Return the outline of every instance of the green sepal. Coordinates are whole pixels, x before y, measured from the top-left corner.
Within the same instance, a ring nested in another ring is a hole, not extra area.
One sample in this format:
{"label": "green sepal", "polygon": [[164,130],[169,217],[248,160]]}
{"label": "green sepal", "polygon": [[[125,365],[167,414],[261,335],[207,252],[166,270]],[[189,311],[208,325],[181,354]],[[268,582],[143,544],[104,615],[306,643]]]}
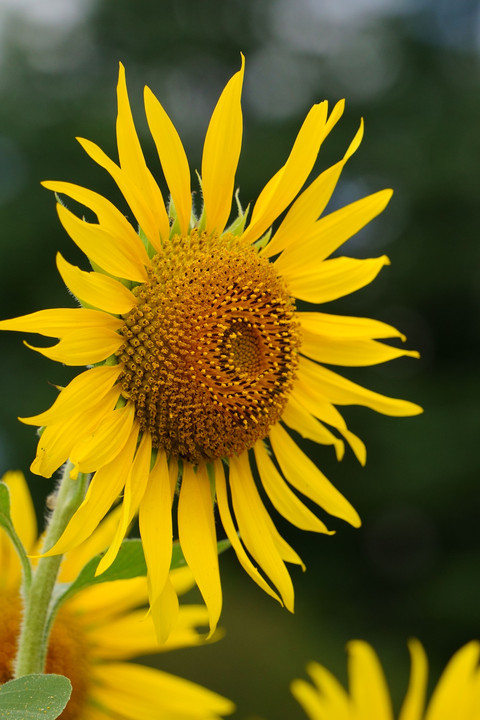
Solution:
{"label": "green sepal", "polygon": [[198,182],[200,187],[200,191],[202,196],[202,209],[200,217],[198,218],[197,225],[198,232],[200,233],[204,231],[206,225],[206,221],[205,206],[203,200],[203,189],[202,180],[201,176],[198,171],[195,171],[197,176]]}
{"label": "green sepal", "polygon": [[170,195],[168,203],[167,212],[169,218],[170,224],[170,228],[169,237],[171,238],[176,235],[180,235],[181,231],[178,216],[172,197]]}
{"label": "green sepal", "polygon": [[146,250],[148,257],[151,259],[157,252],[144,232],[140,226],[138,228],[138,234]]}
{"label": "green sepal", "polygon": [[52,674],[32,674],[4,683],[0,688],[0,718],[11,720],[54,720],[60,716],[66,706],[72,691],[72,686],[70,680],[62,675]]}
{"label": "green sepal", "polygon": [[270,228],[262,237],[257,240],[254,244],[257,250],[259,251],[265,247],[268,243],[270,239],[272,232],[272,228]]}
{"label": "green sepal", "polygon": [[239,198],[239,189],[237,189],[235,193],[235,199],[237,207],[238,216],[224,232],[239,236],[243,233],[248,215],[250,206],[248,205],[244,211]]}
{"label": "green sepal", "polygon": [[11,518],[10,509],[10,494],[8,486],[4,482],[0,482],[0,525],[6,532],[12,542],[19,557],[22,565],[24,577],[25,591],[30,587],[32,576],[32,572],[31,565],[21,541],[16,532]]}

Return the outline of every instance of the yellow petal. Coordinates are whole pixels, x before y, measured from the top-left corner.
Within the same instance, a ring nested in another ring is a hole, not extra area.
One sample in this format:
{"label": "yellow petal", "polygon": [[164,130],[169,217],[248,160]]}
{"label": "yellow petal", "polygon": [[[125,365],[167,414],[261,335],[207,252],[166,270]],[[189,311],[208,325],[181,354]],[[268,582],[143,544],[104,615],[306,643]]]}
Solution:
{"label": "yellow petal", "polygon": [[395,398],[391,398],[366,389],[361,386],[346,379],[334,372],[304,358],[300,358],[299,365],[299,378],[302,374],[312,384],[332,403],[340,405],[360,405],[368,407],[383,414],[393,416],[411,416],[423,412],[421,407],[413,403]]}
{"label": "yellow petal", "polygon": [[[166,455],[163,450],[159,450],[157,456],[155,464],[150,473],[146,490],[139,511],[139,526],[148,570],[150,603],[152,607],[163,590],[167,581],[171,562],[173,542],[172,515],[172,505],[174,488],[170,481],[169,472]],[[170,628],[161,623],[165,632],[159,633],[164,642],[168,634]]]}
{"label": "yellow petal", "polygon": [[31,472],[49,478],[69,457],[73,446],[97,427],[105,415],[112,411],[118,399],[118,391],[112,389],[99,402],[92,404],[87,412],[76,413],[72,411],[71,415],[46,427],[43,431],[38,443],[36,456],[31,465]]}
{"label": "yellow petal", "polygon": [[113,331],[122,327],[124,321],[97,310],[80,308],[62,308],[40,311],[7,320],[0,321],[0,329],[34,333],[49,337],[56,337],[61,338],[75,330],[86,330],[103,328]]}
{"label": "yellow petal", "polygon": [[159,649],[159,643],[165,650],[165,644],[169,642],[171,635],[172,628],[177,620],[179,611],[179,602],[177,593],[169,577],[168,577],[161,591],[154,596],[151,586],[150,577],[148,579],[150,606],[150,613],[154,626],[156,642],[156,653]]}
{"label": "yellow petal", "polygon": [[273,525],[264,507],[254,483],[248,460],[248,453],[243,453],[239,458],[230,458],[230,485],[234,512],[236,517],[242,539],[248,551],[278,590],[287,609],[293,612],[294,600],[294,592],[292,582],[271,531]]}
{"label": "yellow petal", "polygon": [[[272,239],[259,254],[269,257],[280,252],[286,248],[296,246],[314,230],[314,224],[324,210],[331,197],[343,169],[347,161],[358,148],[363,137],[363,122],[362,122],[343,159],[320,174],[293,204]],[[301,246],[294,251],[301,252]]]}
{"label": "yellow petal", "polygon": [[139,427],[136,423],[126,444],[117,456],[109,463],[96,472],[91,481],[84,500],[73,516],[61,537],[53,547],[43,555],[49,556],[63,553],[78,545],[90,536],[118,497],[125,484],[133,461],[139,431]]}
{"label": "yellow petal", "polygon": [[[96,629],[115,619],[140,607],[144,607],[148,600],[146,578],[143,576],[124,580],[116,580],[114,587],[107,583],[102,583],[85,588],[68,600],[69,610],[76,611],[80,614],[88,617],[89,626],[95,634]],[[112,586],[115,590],[115,603],[112,602]],[[145,610],[142,615],[146,617]],[[67,557],[71,554],[69,550]]]}
{"label": "yellow petal", "polygon": [[350,716],[351,709],[349,697],[342,685],[338,681],[331,673],[317,663],[309,663],[307,667],[307,671],[329,706],[336,712],[339,718],[342,718],[346,712],[346,717]]}
{"label": "yellow petal", "polygon": [[273,450],[287,481],[300,492],[307,496],[330,514],[343,519],[355,527],[360,526],[360,520],[356,511],[344,497],[330,482],[308,457],[303,453],[290,436],[280,425],[277,424],[271,428],[269,435]]}
{"label": "yellow petal", "polygon": [[156,669],[131,663],[107,663],[96,665],[94,670],[95,688],[95,701],[109,710],[109,715],[121,717],[127,720],[158,720],[163,717],[172,720],[183,720],[187,718],[203,720],[216,720],[218,716],[233,712],[234,706],[231,702],[204,688],[179,677],[168,674]]}
{"label": "yellow petal", "polygon": [[[334,716],[324,699],[313,686],[303,680],[298,679],[291,682],[290,689],[292,694],[300,705],[310,720],[342,720],[341,716]],[[349,717],[348,714],[345,714],[345,719]]]}
{"label": "yellow petal", "polygon": [[403,341],[407,338],[394,327],[380,321],[368,318],[330,314],[318,312],[296,312],[296,318],[301,324],[303,331],[324,336],[353,339],[368,339],[399,338]]}
{"label": "yellow petal", "polygon": [[133,424],[135,417],[135,409],[133,403],[128,403],[124,406],[113,410],[102,420],[94,431],[74,445],[71,452],[71,461],[75,466],[75,472],[89,473],[94,472],[113,460],[124,447],[131,434]]}
{"label": "yellow petal", "polygon": [[109,366],[105,365],[89,369],[78,375],[64,388],[60,392],[52,406],[43,413],[27,418],[18,418],[25,424],[42,426],[59,423],[68,419],[73,414],[90,413],[91,408],[96,406],[111,390],[122,370],[122,365]]}
{"label": "yellow petal", "polygon": [[324,261],[317,267],[313,269],[311,264],[305,267],[302,272],[286,269],[283,275],[288,284],[289,293],[296,298],[317,304],[329,302],[354,292],[364,287],[374,280],[382,268],[391,263],[386,255],[378,258],[360,259],[340,257]]}
{"label": "yellow petal", "polygon": [[[118,111],[116,128],[118,149],[120,164],[130,191],[124,195],[130,202],[135,196],[135,208],[131,206],[141,227],[148,234],[143,225],[150,225],[150,218],[153,217],[153,229],[157,235],[166,240],[169,235],[169,222],[162,196],[159,188],[147,167],[134,125],[127,92],[124,67],[120,62],[119,69],[119,76],[117,89]],[[151,242],[157,249],[159,244],[155,237]]]}
{"label": "yellow petal", "polygon": [[348,643],[349,661],[349,678],[350,694],[352,698],[352,704],[359,718],[375,718],[375,720],[394,720],[390,697],[384,674],[374,650],[367,643],[360,641],[353,641]]}
{"label": "yellow petal", "polygon": [[214,632],[220,616],[222,604],[222,593],[219,572],[216,535],[210,486],[205,466],[199,465],[196,473],[190,463],[185,462],[183,468],[183,474],[178,505],[178,530],[180,544],[187,563],[192,571],[199,589],[209,610],[210,635]]}
{"label": "yellow petal", "polygon": [[[127,532],[130,524],[137,512],[145,491],[148,481],[151,457],[151,437],[149,433],[143,433],[141,440],[125,484],[121,516],[113,539],[107,551],[99,563],[95,574],[99,575],[109,568],[114,561]],[[129,431],[131,426],[127,424]]]}
{"label": "yellow petal", "polygon": [[307,411],[295,397],[294,395],[290,395],[288,402],[282,414],[282,421],[302,436],[321,444],[334,445],[337,460],[342,460],[344,453],[344,443],[332,433],[321,423]]}
{"label": "yellow petal", "polygon": [[386,362],[404,356],[419,358],[419,353],[415,351],[409,351],[382,343],[375,340],[332,338],[327,335],[323,336],[302,330],[302,344],[300,350],[302,354],[321,363],[345,366],[369,366]]}
{"label": "yellow petal", "polygon": [[392,190],[382,190],[348,205],[322,218],[316,222],[310,233],[296,244],[289,244],[276,262],[276,266],[279,272],[289,276],[307,270],[313,265],[317,266],[327,257],[384,210],[392,195]]}
{"label": "yellow petal", "polygon": [[477,715],[478,707],[473,711],[475,701],[478,702],[478,666],[480,654],[480,643],[472,640],[456,652],[447,665],[434,691],[425,716],[425,720],[442,720],[446,718],[473,718]]}
{"label": "yellow petal", "polygon": [[[81,250],[95,263],[108,273],[120,278],[124,278],[142,283],[148,279],[145,267],[149,262],[144,246],[127,221],[122,235],[113,234],[111,230],[99,224],[89,223],[78,218],[64,206],[57,203],[57,210],[60,221],[66,231]],[[127,232],[125,231],[127,226],[131,229]]]}
{"label": "yellow petal", "polygon": [[225,476],[222,461],[219,460],[215,462],[215,481],[217,496],[218,507],[223,527],[230,541],[240,563],[244,569],[259,586],[264,591],[269,595],[277,600],[281,603],[280,599],[273,589],[269,586],[253,564],[245,551],[233,522],[229,506],[228,499]]}
{"label": "yellow petal", "polygon": [[348,429],[344,419],[337,409],[330,403],[314,382],[304,375],[300,369],[292,391],[291,397],[301,405],[303,409],[321,421],[337,429],[349,444],[360,463],[365,466],[366,458],[366,449],[364,443]]}
{"label": "yellow petal", "polygon": [[261,480],[266,492],[277,511],[291,523],[300,529],[329,534],[333,534],[299,499],[290,489],[278,472],[266,451],[263,441],[258,441],[254,447],[254,453]]}
{"label": "yellow petal", "polygon": [[62,562],[59,577],[59,582],[73,582],[78,576],[85,565],[95,556],[106,550],[112,541],[118,524],[121,513],[121,506],[117,506],[101,521],[93,533],[82,543],[68,552]]}
{"label": "yellow petal", "polygon": [[33,346],[24,341],[27,347],[54,361],[73,366],[88,365],[100,362],[105,360],[116,352],[124,342],[124,337],[109,329],[97,328],[73,330],[60,340],[56,345],[46,348]]}
{"label": "yellow petal", "polygon": [[399,720],[421,720],[424,716],[425,697],[426,693],[428,676],[428,664],[425,652],[421,644],[418,640],[413,639],[408,642],[411,658],[411,667],[409,687],[402,706],[399,716]]}
{"label": "yellow petal", "polygon": [[150,131],[154,140],[163,170],[173,201],[179,222],[181,234],[187,234],[190,222],[192,205],[190,182],[190,172],[187,158],[179,136],[173,124],[162,106],[149,88],[145,87],[144,96],[145,110]]}
{"label": "yellow petal", "polygon": [[[56,193],[64,194],[91,209],[97,216],[99,224],[107,234],[108,242],[113,251],[112,261],[120,265],[118,273],[111,272],[119,277],[126,277],[127,267],[131,267],[138,277],[128,276],[131,280],[142,282],[145,276],[143,266],[149,262],[144,246],[140,238],[132,226],[120,211],[109,201],[97,193],[88,189],[68,182],[52,181],[46,181],[41,184]],[[85,240],[93,252],[101,252],[103,248],[95,248],[86,236]],[[103,252],[101,258],[108,263],[108,253]],[[121,264],[124,259],[125,267]],[[81,232],[79,238],[83,237]],[[91,257],[95,262],[95,257]],[[102,263],[98,263],[103,267]]]}
{"label": "yellow petal", "polygon": [[242,124],[241,95],[244,72],[244,55],[242,61],[241,70],[232,77],[224,89],[213,112],[206,134],[202,159],[202,187],[206,220],[206,231],[221,233],[229,218],[233,196],[235,175],[239,159],[242,139]]}
{"label": "yellow petal", "polygon": [[[258,238],[270,227],[273,222],[285,209],[300,191],[312,169],[323,141],[333,125],[327,122],[327,102],[325,101],[312,107],[307,116],[298,134],[288,159],[286,163],[270,180],[260,194],[254,207],[250,224],[243,236],[252,242]],[[336,117],[338,108],[343,107],[342,103],[338,103],[332,114]]]}
{"label": "yellow petal", "polygon": [[32,551],[37,539],[37,524],[35,511],[30,492],[23,473],[16,471],[7,471],[1,479],[8,486],[10,494],[10,509],[13,525],[18,536],[27,552]]}
{"label": "yellow petal", "polygon": [[67,262],[58,252],[56,258],[58,271],[66,285],[73,294],[83,303],[107,312],[119,315],[127,313],[136,305],[137,301],[135,297],[127,287],[112,277],[96,272],[85,272]]}

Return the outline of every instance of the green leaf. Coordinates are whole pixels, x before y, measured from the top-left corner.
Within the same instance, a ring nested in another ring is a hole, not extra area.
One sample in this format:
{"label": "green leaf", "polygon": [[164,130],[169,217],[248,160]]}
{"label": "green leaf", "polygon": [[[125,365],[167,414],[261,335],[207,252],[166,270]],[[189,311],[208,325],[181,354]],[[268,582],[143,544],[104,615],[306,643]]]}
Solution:
{"label": "green leaf", "polygon": [[69,679],[63,676],[54,674],[31,674],[5,683],[0,688],[0,718],[11,720],[54,720],[62,713],[71,695],[72,687]]}

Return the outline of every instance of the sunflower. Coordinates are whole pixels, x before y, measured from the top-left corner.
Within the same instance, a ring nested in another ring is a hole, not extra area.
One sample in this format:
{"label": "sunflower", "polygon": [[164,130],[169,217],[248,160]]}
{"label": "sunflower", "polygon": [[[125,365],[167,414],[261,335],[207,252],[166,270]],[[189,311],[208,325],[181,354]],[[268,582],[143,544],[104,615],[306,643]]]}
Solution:
{"label": "sunflower", "polygon": [[[53,625],[47,656],[46,671],[69,676],[73,689],[71,699],[61,716],[61,720],[134,720],[138,718],[212,720],[234,711],[232,703],[216,694],[193,683],[152,668],[128,662],[134,656],[158,653],[159,647],[152,618],[140,607],[148,601],[147,581],[143,577],[99,584],[80,591],[63,605]],[[0,684],[11,679],[21,612],[20,588],[21,570],[19,559],[5,532],[0,528],[0,606],[2,621],[0,628]],[[22,472],[8,472],[2,479],[10,488],[12,518],[16,531],[28,551],[34,551],[37,544],[36,518],[30,494]],[[113,515],[99,525],[86,542],[64,557],[59,582],[72,582],[85,563],[108,545],[114,531]],[[180,607],[176,623],[162,651],[198,645],[204,640],[195,628],[209,623],[205,606],[185,605]],[[171,571],[170,579],[180,594],[192,587],[193,579],[187,567]]]}
{"label": "sunflower", "polygon": [[[212,632],[221,612],[222,597],[216,542],[214,506],[242,566],[261,588],[293,611],[294,593],[286,562],[303,565],[301,559],[278,532],[262,499],[263,491],[276,510],[298,528],[328,534],[327,527],[298,496],[304,496],[330,514],[359,527],[359,514],[299,447],[289,431],[332,448],[341,460],[345,440],[363,465],[366,456],[363,442],[349,430],[337,406],[358,404],[395,417],[420,413],[418,405],[372,392],[340,376],[326,365],[364,366],[418,353],[380,342],[387,338],[405,338],[394,328],[380,321],[296,309],[296,299],[318,305],[365,287],[389,261],[386,256],[363,260],[329,255],[385,208],[392,191],[380,191],[321,217],[344,166],[362,141],[362,123],[341,161],[324,171],[301,194],[323,141],[343,114],[343,100],[329,114],[326,100],[310,109],[285,164],[266,184],[255,204],[249,221],[237,198],[238,216],[228,226],[242,137],[241,93],[244,70],[243,65],[225,86],[213,113],[205,139],[201,169],[202,209],[198,216],[193,209],[189,167],[182,143],[168,115],[149,89],[145,88],[145,112],[170,194],[168,206],[145,161],[132,118],[123,65],[119,70],[117,123],[118,165],[90,140],[78,139],[85,152],[114,178],[138,224],[137,230],[111,202],[93,191],[65,181],[44,182],[45,187],[57,193],[59,221],[90,261],[93,272],[85,272],[57,255],[58,271],[82,307],[41,311],[0,323],[0,329],[31,332],[60,339],[56,346],[31,348],[60,363],[92,366],[67,384],[48,411],[22,421],[44,427],[31,470],[48,478],[70,457],[73,473],[94,473],[85,499],[51,553],[62,553],[85,541],[123,491],[123,512],[113,540],[98,571],[110,565],[137,511],[149,574],[150,602],[161,636],[166,636],[177,604],[168,576],[172,549],[172,516],[176,511],[180,544],[208,608]],[[81,219],[64,205],[63,195],[93,211],[98,223]],[[269,228],[289,208],[273,235]],[[171,510],[178,489],[178,510]]]}
{"label": "sunflower", "polygon": [[[378,659],[370,645],[362,641],[349,642],[349,678],[350,692],[346,691],[329,671],[317,663],[312,663],[306,668],[313,681],[313,686],[302,680],[295,680],[291,687],[293,693],[311,720],[393,720],[394,716],[390,696],[384,675]],[[425,652],[418,640],[410,640],[409,645],[411,660],[411,670],[409,686],[397,720],[480,720],[480,643],[473,640],[456,652],[447,665],[434,691],[426,710],[425,701],[427,686],[428,667]]]}

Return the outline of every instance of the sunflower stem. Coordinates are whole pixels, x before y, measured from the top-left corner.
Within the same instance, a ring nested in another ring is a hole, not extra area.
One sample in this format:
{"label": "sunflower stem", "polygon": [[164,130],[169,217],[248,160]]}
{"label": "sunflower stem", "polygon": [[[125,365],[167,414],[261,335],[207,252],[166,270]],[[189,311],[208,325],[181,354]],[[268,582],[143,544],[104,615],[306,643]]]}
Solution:
{"label": "sunflower stem", "polygon": [[[43,673],[44,671],[48,642],[49,612],[54,588],[62,559],[62,554],[49,557],[41,557],[34,572],[30,587],[25,593],[24,604],[24,615],[21,629],[15,666],[15,678],[34,673]],[[83,500],[86,491],[88,476],[80,473],[76,481],[70,478],[71,463],[67,462],[64,466],[55,501],[55,506],[47,526],[43,548],[43,553],[55,544],[62,534],[72,516]]]}

